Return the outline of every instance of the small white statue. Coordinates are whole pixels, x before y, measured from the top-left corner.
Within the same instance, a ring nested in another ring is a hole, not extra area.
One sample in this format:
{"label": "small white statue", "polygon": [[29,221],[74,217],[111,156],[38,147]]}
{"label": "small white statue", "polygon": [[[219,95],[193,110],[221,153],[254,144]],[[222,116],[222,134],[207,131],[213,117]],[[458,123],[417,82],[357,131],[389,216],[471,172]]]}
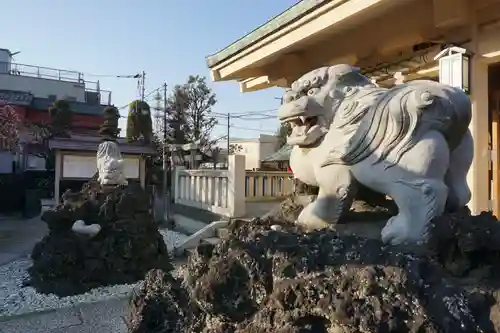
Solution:
{"label": "small white statue", "polygon": [[86,225],[84,221],[82,220],[78,220],[76,221],[75,221],[72,227],[72,231],[76,233],[81,234],[87,235],[91,237],[93,237],[99,233],[102,227],[98,224]]}
{"label": "small white statue", "polygon": [[454,212],[465,206],[472,196],[467,183],[467,175],[474,155],[473,140],[468,128],[471,118],[471,104],[467,95],[459,89],[432,81],[419,80],[400,84],[389,90],[377,86],[355,68],[348,65],[336,65],[316,69],[304,75],[292,84],[286,93],[278,114],[280,120],[291,124],[293,130],[287,140],[293,147],[290,162],[295,177],[307,184],[320,187],[317,199],[302,210],[297,222],[313,229],[321,228],[337,222],[343,213],[350,208],[356,191],[356,185],[360,183],[373,190],[390,196],[398,206],[400,212],[388,221],[381,234],[382,241],[389,243],[418,242],[426,238],[428,222],[445,211]]}
{"label": "small white statue", "polygon": [[101,185],[127,185],[128,183],[124,174],[124,162],[121,155],[119,148],[116,142],[109,141],[105,141],[99,145],[97,153],[97,167],[99,175],[98,181],[99,181]]}

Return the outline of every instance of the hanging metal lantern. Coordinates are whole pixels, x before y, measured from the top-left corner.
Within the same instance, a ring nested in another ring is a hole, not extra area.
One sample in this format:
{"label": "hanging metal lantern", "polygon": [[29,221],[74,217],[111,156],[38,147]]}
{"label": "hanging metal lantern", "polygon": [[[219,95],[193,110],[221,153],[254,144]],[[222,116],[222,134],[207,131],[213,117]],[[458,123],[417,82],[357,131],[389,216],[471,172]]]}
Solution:
{"label": "hanging metal lantern", "polygon": [[462,90],[468,94],[470,93],[470,54],[466,49],[459,47],[453,46],[445,49],[435,56],[433,60],[439,60],[439,82],[445,84],[462,89]]}

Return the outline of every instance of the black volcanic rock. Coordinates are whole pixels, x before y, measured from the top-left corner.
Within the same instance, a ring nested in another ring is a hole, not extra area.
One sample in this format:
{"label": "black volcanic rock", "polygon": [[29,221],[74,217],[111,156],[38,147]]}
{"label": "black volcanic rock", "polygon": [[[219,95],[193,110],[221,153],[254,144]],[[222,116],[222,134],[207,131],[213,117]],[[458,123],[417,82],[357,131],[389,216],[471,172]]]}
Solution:
{"label": "black volcanic rock", "polygon": [[131,298],[130,307],[129,327],[131,331],[138,333],[167,332],[184,332],[187,327],[199,329],[204,322],[204,315],[192,302],[185,288],[183,288],[180,281],[173,278],[171,274],[165,272],[159,269],[154,269],[147,274],[142,288]]}
{"label": "black volcanic rock", "polygon": [[[41,293],[52,293],[61,296],[83,293],[95,287],[118,284],[134,283],[143,278],[149,270],[156,268],[169,272],[173,268],[166,247],[149,211],[149,200],[147,195],[139,185],[132,184],[128,186],[101,186],[94,177],[77,193],[64,193],[62,202],[55,209],[44,212],[41,219],[48,224],[49,232],[34,248],[32,254],[33,265],[29,270],[30,277],[29,284]],[[75,233],[70,229],[76,220],[82,220],[88,225],[98,223],[102,230],[94,237]]]}
{"label": "black volcanic rock", "polygon": [[229,237],[216,245],[202,244],[191,255],[182,281],[166,273],[150,273],[148,282],[134,298],[130,333],[191,332],[268,333],[331,332],[342,333],[375,332],[448,333],[469,332],[500,332],[500,292],[498,278],[500,270],[500,227],[496,218],[489,214],[471,216],[465,211],[434,219],[429,230],[429,241],[420,247],[383,245],[378,239],[342,234],[333,230],[305,232],[287,221],[271,218],[249,222],[237,220],[231,223]]}

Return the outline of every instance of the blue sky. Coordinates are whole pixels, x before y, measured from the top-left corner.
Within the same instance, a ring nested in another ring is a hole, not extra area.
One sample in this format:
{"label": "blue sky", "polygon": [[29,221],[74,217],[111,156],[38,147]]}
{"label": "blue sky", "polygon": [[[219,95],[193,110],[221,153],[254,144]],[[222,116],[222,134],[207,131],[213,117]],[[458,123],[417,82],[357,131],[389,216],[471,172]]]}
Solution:
{"label": "blue sky", "polygon": [[[138,97],[137,82],[132,79],[124,79],[93,77],[87,74],[112,75],[125,75],[146,71],[146,91],[155,89],[165,81],[171,86],[184,82],[191,73],[210,77],[204,57],[226,46],[297,2],[293,0],[188,0],[181,1],[165,0],[144,0],[140,1],[120,0],[3,0],[1,5],[2,15],[0,22],[0,48],[9,48],[12,52],[21,51],[13,60],[19,63],[83,71],[87,80],[100,80],[101,89],[113,90],[113,104],[120,106]],[[275,109],[280,102],[274,98],[281,96],[282,90],[277,88],[251,93],[241,94],[237,82],[210,83],[219,99],[214,111],[222,113]],[[257,131],[233,130],[232,136],[243,137],[256,137],[260,129],[265,135],[276,130],[278,123],[275,119],[262,121],[233,121],[234,125],[256,129]],[[225,126],[216,126],[214,136],[224,135]]]}

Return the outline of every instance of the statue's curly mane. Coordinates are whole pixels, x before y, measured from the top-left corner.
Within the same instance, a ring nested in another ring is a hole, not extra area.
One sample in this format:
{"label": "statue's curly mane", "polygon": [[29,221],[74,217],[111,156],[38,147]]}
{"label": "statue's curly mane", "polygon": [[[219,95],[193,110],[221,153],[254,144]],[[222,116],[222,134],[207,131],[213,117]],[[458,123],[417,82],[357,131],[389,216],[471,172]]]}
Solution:
{"label": "statue's curly mane", "polygon": [[110,141],[106,141],[101,143],[98,147],[97,154],[97,158],[98,160],[103,159],[118,159],[116,160],[122,159],[122,156],[120,150],[118,146],[115,142]]}
{"label": "statue's curly mane", "polygon": [[[430,88],[426,85],[404,84],[391,89],[368,87],[350,89],[336,110],[335,117],[331,126],[344,135],[351,135],[347,149],[341,153],[336,150],[332,150],[322,165],[338,164],[351,165],[357,164],[373,154],[377,156],[375,163],[385,161],[388,168],[398,163],[402,155],[414,146],[419,140],[421,134],[432,129],[440,131],[453,146],[455,139],[466,132],[469,121],[470,109],[459,107],[464,104],[452,103],[463,97],[452,88],[437,84]],[[450,123],[457,122],[463,124],[456,134],[447,127]],[[426,110],[424,120],[422,117],[424,109]]]}

